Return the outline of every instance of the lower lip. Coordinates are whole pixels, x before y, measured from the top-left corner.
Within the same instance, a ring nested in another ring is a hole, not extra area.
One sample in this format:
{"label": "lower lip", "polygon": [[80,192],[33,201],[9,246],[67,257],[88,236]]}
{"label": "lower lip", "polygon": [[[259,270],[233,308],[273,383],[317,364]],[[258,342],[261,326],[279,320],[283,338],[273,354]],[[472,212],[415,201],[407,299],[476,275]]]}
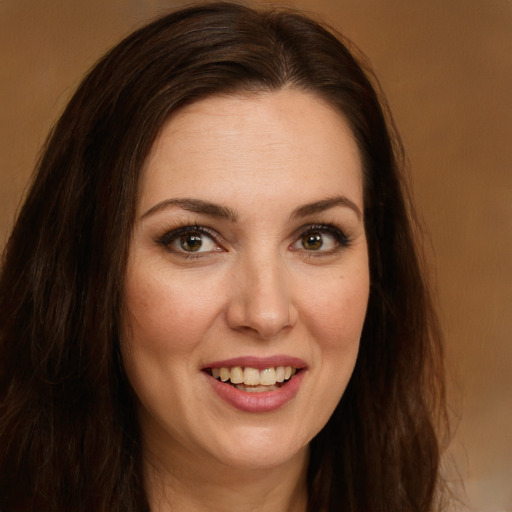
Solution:
{"label": "lower lip", "polygon": [[208,379],[214,391],[226,402],[230,405],[242,411],[255,413],[270,412],[274,411],[284,406],[294,398],[298,391],[306,370],[302,370],[291,379],[276,390],[265,392],[253,393],[241,391],[230,384],[224,383],[207,374]]}

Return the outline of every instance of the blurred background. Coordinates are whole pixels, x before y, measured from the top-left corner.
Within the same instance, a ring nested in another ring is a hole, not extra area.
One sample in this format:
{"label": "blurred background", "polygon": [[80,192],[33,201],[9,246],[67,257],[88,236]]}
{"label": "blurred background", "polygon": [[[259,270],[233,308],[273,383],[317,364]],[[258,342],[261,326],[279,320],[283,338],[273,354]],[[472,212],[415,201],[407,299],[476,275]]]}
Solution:
{"label": "blurred background", "polygon": [[[278,3],[314,13],[352,39],[370,60],[380,80],[402,138],[411,167],[414,195],[426,228],[429,264],[435,282],[446,340],[450,404],[454,431],[449,453],[456,465],[447,465],[446,473],[460,500],[457,509],[490,512],[512,512],[512,92],[512,1],[504,0],[287,0]],[[0,0],[0,249],[4,245],[45,136],[87,70],[106,50],[135,28],[185,2],[163,0]]]}

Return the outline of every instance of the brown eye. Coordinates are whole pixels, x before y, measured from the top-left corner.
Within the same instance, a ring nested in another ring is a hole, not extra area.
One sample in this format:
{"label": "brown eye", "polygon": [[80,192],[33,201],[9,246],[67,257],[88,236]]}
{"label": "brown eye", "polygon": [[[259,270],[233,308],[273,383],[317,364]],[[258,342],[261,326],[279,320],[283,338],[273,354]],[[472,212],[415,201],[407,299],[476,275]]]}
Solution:
{"label": "brown eye", "polygon": [[323,245],[323,237],[322,233],[316,231],[314,232],[310,232],[303,235],[301,239],[302,247],[307,250],[311,250],[313,251],[321,249]]}
{"label": "brown eye", "polygon": [[203,243],[202,239],[202,235],[198,233],[189,233],[182,235],[179,239],[179,244],[181,249],[187,252],[195,252],[199,251]]}
{"label": "brown eye", "polygon": [[205,253],[209,253],[221,251],[222,249],[215,239],[215,235],[210,233],[207,229],[199,226],[186,226],[168,232],[157,239],[157,243],[170,251],[179,255],[189,256],[195,253],[198,255]]}
{"label": "brown eye", "polygon": [[308,229],[304,230],[291,246],[292,250],[305,252],[311,255],[317,253],[318,256],[323,255],[333,254],[342,249],[350,246],[350,240],[338,227],[331,225],[311,225]]}

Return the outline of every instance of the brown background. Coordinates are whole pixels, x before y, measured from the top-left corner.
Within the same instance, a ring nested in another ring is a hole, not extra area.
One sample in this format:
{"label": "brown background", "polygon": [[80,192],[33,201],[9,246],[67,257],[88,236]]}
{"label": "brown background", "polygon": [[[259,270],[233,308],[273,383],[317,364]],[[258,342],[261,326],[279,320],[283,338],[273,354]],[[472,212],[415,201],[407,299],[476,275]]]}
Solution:
{"label": "brown background", "polygon": [[[458,423],[451,450],[461,476],[449,471],[455,487],[462,480],[466,488],[465,506],[484,512],[512,511],[512,342],[511,338],[512,274],[512,6],[511,0],[290,0],[280,3],[315,12],[351,37],[370,58],[385,90],[411,164],[416,198],[429,232],[430,262],[436,278],[446,337],[452,412]],[[4,243],[45,135],[86,71],[102,53],[132,29],[173,7],[184,3],[170,0],[0,0],[0,248]]]}

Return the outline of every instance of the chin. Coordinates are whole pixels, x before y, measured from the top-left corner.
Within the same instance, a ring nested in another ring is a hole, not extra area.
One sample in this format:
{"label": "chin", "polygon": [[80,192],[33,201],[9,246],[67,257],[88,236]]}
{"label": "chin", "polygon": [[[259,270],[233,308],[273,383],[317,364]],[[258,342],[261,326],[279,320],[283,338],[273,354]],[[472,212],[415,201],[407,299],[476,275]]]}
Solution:
{"label": "chin", "polygon": [[269,469],[287,464],[290,461],[303,457],[307,454],[310,437],[308,433],[299,431],[283,417],[277,417],[271,418],[266,415],[262,415],[258,418],[245,419],[237,423],[234,418],[226,419],[223,424],[215,423],[208,424],[205,417],[201,428],[193,432],[188,432],[181,442],[193,459],[201,460],[203,465],[213,468],[217,465],[220,472],[230,469],[241,471]]}
{"label": "chin", "polygon": [[276,436],[266,432],[254,432],[248,431],[241,433],[229,447],[224,449],[218,456],[218,460],[227,466],[241,470],[239,471],[248,470],[254,471],[261,470],[268,470],[277,467],[285,466],[288,462],[295,461],[299,458],[303,458],[307,457],[309,443],[299,444],[289,436]]}

